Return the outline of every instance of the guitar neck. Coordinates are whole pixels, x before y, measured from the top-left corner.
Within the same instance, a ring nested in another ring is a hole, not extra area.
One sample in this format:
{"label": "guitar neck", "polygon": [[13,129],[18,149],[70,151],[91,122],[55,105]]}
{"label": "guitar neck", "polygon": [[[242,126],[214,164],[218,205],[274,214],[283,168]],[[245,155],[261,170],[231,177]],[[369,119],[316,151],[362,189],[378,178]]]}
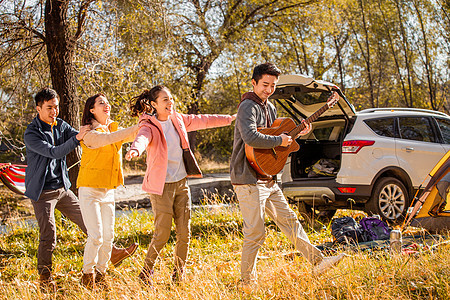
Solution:
{"label": "guitar neck", "polygon": [[297,136],[300,132],[306,128],[306,125],[304,124],[309,124],[313,122],[318,119],[319,116],[329,109],[328,102],[313,114],[306,119],[299,125],[288,134],[293,138],[297,137]]}

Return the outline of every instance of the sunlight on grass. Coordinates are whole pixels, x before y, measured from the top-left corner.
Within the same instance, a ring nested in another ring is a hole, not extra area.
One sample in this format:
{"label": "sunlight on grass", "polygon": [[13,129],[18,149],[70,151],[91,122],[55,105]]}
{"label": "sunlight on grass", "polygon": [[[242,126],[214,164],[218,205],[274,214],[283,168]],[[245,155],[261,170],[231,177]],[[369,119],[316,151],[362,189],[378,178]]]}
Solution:
{"label": "sunlight on grass", "polygon": [[[237,205],[224,206],[207,206],[195,209],[192,218],[192,233],[191,246],[184,281],[178,285],[172,285],[170,278],[173,267],[173,248],[176,236],[173,231],[168,244],[163,250],[155,268],[154,290],[143,286],[137,277],[141,269],[154,228],[152,214],[145,210],[130,210],[122,213],[116,223],[116,243],[125,246],[132,242],[138,242],[140,246],[136,254],[116,269],[112,266],[108,273],[110,289],[89,291],[79,284],[81,273],[83,249],[85,241],[84,235],[68,221],[58,222],[58,244],[54,254],[54,272],[59,288],[57,295],[45,295],[40,292],[36,267],[36,254],[38,242],[38,231],[36,227],[16,225],[8,234],[0,236],[0,299],[62,299],[253,299],[448,299],[450,295],[449,283],[450,271],[450,244],[439,246],[435,251],[424,251],[415,256],[391,256],[387,251],[369,252],[358,252],[347,258],[336,268],[318,278],[312,277],[310,264],[295,252],[291,243],[270,220],[266,220],[267,231],[265,245],[261,248],[258,266],[259,286],[250,296],[242,294],[239,283],[240,273],[240,255],[242,244],[242,218]],[[307,232],[313,244],[317,244],[332,241],[329,224],[322,224],[324,229]]]}

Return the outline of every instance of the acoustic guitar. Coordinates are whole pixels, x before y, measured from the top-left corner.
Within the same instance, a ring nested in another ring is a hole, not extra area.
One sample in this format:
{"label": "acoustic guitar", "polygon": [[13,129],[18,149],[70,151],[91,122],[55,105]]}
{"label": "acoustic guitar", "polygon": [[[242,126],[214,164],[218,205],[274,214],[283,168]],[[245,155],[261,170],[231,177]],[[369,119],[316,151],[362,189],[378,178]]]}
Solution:
{"label": "acoustic guitar", "polygon": [[293,141],[290,145],[285,147],[281,146],[267,149],[254,148],[246,144],[245,149],[247,159],[254,170],[261,175],[270,176],[278,174],[284,166],[290,153],[299,150],[299,146],[296,140],[300,132],[306,128],[307,124],[311,123],[326,111],[337,103],[339,99],[337,92],[333,92],[331,96],[328,99],[326,104],[305,120],[298,127],[293,120],[289,118],[277,118],[269,128],[258,128],[258,132],[267,135],[277,136],[283,133],[292,137]]}

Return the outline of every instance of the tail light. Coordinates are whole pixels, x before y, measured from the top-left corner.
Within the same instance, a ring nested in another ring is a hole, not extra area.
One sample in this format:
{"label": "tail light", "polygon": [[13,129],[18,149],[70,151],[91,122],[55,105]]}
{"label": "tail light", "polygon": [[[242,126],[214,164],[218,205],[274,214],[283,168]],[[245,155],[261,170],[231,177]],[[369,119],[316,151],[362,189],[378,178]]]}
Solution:
{"label": "tail light", "polygon": [[375,142],[376,141],[364,140],[352,140],[348,141],[344,141],[342,147],[342,153],[350,153],[355,154],[359,152],[359,150],[365,146],[370,146],[374,144]]}
{"label": "tail light", "polygon": [[338,190],[342,193],[351,193],[351,194],[355,193],[356,189],[357,188],[347,187],[339,187]]}

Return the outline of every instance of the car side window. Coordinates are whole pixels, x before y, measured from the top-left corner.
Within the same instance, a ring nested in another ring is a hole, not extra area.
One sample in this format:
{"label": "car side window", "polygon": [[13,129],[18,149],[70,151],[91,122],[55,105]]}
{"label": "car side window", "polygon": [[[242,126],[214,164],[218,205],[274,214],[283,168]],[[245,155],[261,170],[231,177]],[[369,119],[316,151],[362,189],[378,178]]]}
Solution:
{"label": "car side window", "polygon": [[436,141],[431,125],[429,118],[425,117],[399,117],[399,123],[400,135],[402,139],[406,139],[411,140],[427,142],[436,142]]}
{"label": "car side window", "polygon": [[324,141],[329,140],[330,135],[333,129],[333,127],[327,127],[325,128],[318,128],[314,129],[313,133],[316,140],[322,140]]}
{"label": "car side window", "polygon": [[368,119],[363,121],[378,135],[386,137],[395,137],[395,127],[394,118],[381,118],[377,119]]}
{"label": "car side window", "polygon": [[438,118],[435,118],[437,122],[441,132],[443,140],[443,143],[448,144],[450,144],[450,120]]}

